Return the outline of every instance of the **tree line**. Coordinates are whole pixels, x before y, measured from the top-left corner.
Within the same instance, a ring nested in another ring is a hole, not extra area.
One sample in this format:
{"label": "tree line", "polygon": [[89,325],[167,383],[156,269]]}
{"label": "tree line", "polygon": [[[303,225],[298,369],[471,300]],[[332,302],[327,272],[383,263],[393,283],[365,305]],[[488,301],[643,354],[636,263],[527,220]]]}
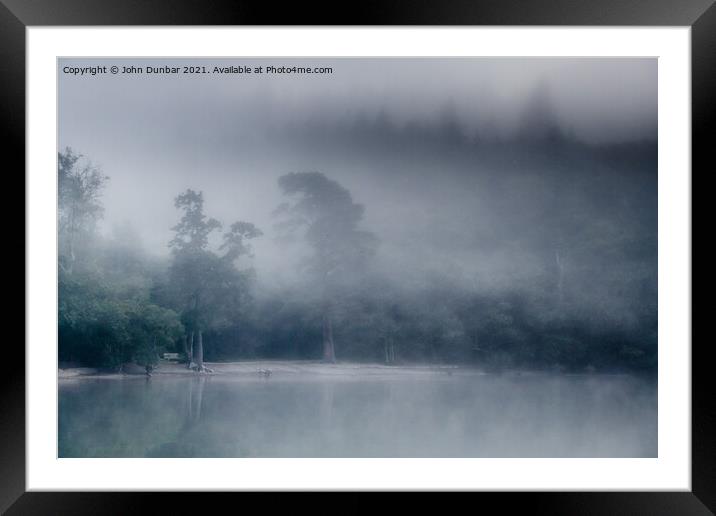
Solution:
{"label": "tree line", "polygon": [[387,276],[369,267],[381,243],[375,234],[363,229],[365,206],[355,202],[349,190],[320,172],[293,172],[280,177],[277,185],[286,200],[276,208],[277,232],[301,239],[312,250],[302,267],[303,283],[260,295],[256,288],[256,274],[243,258],[252,255],[252,241],[264,237],[262,229],[247,221],[222,222],[208,215],[203,192],[191,189],[177,193],[173,203],[178,212],[168,258],[153,258],[133,244],[136,238],[131,227],[118,228],[113,236],[101,237],[97,227],[103,215],[102,194],[109,179],[99,168],[69,148],[58,154],[58,301],[60,361],[117,370],[129,362],[152,368],[164,351],[180,352],[188,367],[204,372],[206,361],[266,358],[378,361],[388,363],[469,363],[492,369],[525,367],[583,371],[622,369],[656,371],[656,312],[647,308],[637,315],[638,323],[625,327],[600,324],[567,311],[562,256],[579,231],[564,225],[550,250],[554,272],[536,279],[536,287],[527,292],[515,287],[481,292],[467,289],[438,277],[428,280],[421,292],[405,292]]}

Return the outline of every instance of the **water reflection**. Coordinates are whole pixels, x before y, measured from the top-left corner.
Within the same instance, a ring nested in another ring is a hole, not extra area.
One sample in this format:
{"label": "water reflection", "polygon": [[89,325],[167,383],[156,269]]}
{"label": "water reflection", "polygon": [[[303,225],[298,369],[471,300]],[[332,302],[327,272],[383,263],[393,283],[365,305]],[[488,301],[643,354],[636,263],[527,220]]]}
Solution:
{"label": "water reflection", "polygon": [[187,401],[187,425],[190,425],[195,422],[198,422],[201,416],[202,402],[203,398],[204,386],[207,379],[205,376],[201,375],[190,379],[187,383],[188,384]]}
{"label": "water reflection", "polygon": [[655,456],[657,448],[656,407],[656,386],[648,381],[622,376],[574,376],[546,375],[430,376],[418,378],[367,377],[363,378],[288,376],[267,378],[214,376],[174,377],[155,376],[150,379],[84,379],[60,383],[59,453],[61,457],[484,457]]}

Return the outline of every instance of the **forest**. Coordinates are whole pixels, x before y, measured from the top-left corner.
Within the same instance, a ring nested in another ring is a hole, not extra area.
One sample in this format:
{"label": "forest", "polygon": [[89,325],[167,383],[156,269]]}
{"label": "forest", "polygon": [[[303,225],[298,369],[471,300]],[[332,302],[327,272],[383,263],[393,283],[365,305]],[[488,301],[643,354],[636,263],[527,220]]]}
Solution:
{"label": "forest", "polygon": [[[178,352],[187,365],[202,372],[206,363],[251,359],[285,359],[407,364],[458,364],[490,370],[521,369],[579,372],[628,371],[655,374],[657,365],[656,143],[586,144],[560,132],[517,136],[511,140],[466,138],[447,122],[437,129],[412,126],[398,129],[381,119],[357,123],[342,132],[318,127],[303,132],[350,161],[350,148],[367,155],[386,152],[424,162],[440,155],[471,170],[490,194],[479,209],[489,212],[495,222],[469,233],[475,213],[465,215],[465,231],[455,235],[451,228],[419,225],[404,230],[435,242],[469,262],[471,249],[510,258],[517,265],[507,282],[470,282],[441,261],[415,282],[406,282],[390,268],[380,266],[381,251],[391,244],[380,228],[371,227],[371,200],[357,196],[328,170],[288,170],[274,183],[283,200],[273,208],[274,222],[269,228],[248,220],[213,218],[212,201],[198,184],[172,194],[176,216],[170,240],[158,243],[168,251],[163,254],[146,252],[134,227],[123,225],[101,232],[105,188],[113,178],[77,150],[67,148],[58,153],[58,337],[60,362],[118,371],[126,363],[155,366],[164,352]],[[292,272],[296,281],[264,287],[255,265],[268,258],[255,251],[255,243],[268,238],[304,249]],[[404,191],[420,188],[421,177],[412,177]],[[442,171],[441,182],[452,182],[449,171]]]}

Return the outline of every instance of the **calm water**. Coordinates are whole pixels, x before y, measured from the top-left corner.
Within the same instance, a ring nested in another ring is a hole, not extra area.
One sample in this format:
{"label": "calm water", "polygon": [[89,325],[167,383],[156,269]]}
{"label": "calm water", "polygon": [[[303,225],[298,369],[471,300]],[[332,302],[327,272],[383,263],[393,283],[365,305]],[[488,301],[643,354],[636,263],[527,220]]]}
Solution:
{"label": "calm water", "polygon": [[657,455],[656,384],[625,376],[427,374],[414,377],[368,376],[334,377],[276,376],[266,378],[217,376],[209,377],[181,377],[163,376],[61,381],[59,389],[59,457],[568,457],[641,457]]}

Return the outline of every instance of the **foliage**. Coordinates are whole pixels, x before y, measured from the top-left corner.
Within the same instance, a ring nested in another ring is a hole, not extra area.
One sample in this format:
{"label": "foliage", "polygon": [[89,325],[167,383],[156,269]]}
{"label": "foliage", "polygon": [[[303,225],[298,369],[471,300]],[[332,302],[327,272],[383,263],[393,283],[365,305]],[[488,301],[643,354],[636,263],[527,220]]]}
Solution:
{"label": "foliage", "polygon": [[279,229],[291,232],[303,229],[305,239],[314,250],[314,254],[308,268],[324,282],[339,278],[361,266],[375,251],[378,239],[371,233],[358,229],[358,225],[363,217],[364,209],[362,205],[353,202],[350,192],[335,181],[318,172],[289,173],[279,178],[279,186],[283,193],[293,200],[279,206],[275,213],[284,219],[278,224]]}
{"label": "foliage", "polygon": [[128,228],[124,228],[120,239],[110,240],[101,238],[94,230],[103,210],[100,200],[106,177],[101,175],[98,168],[90,165],[79,167],[80,157],[69,149],[59,155],[59,220],[58,321],[59,360],[115,369],[128,362],[150,365],[156,363],[159,353],[166,349],[173,349],[175,342],[184,332],[176,312],[151,302],[150,295],[153,279],[150,262],[140,251],[127,245]]}
{"label": "foliage", "polygon": [[150,302],[145,292],[139,296],[124,296],[99,278],[90,274],[72,274],[60,273],[59,292],[59,320],[60,360],[108,368],[116,370],[124,363],[133,362],[144,365],[155,364],[161,351],[173,349],[175,342],[184,332],[176,312]]}

